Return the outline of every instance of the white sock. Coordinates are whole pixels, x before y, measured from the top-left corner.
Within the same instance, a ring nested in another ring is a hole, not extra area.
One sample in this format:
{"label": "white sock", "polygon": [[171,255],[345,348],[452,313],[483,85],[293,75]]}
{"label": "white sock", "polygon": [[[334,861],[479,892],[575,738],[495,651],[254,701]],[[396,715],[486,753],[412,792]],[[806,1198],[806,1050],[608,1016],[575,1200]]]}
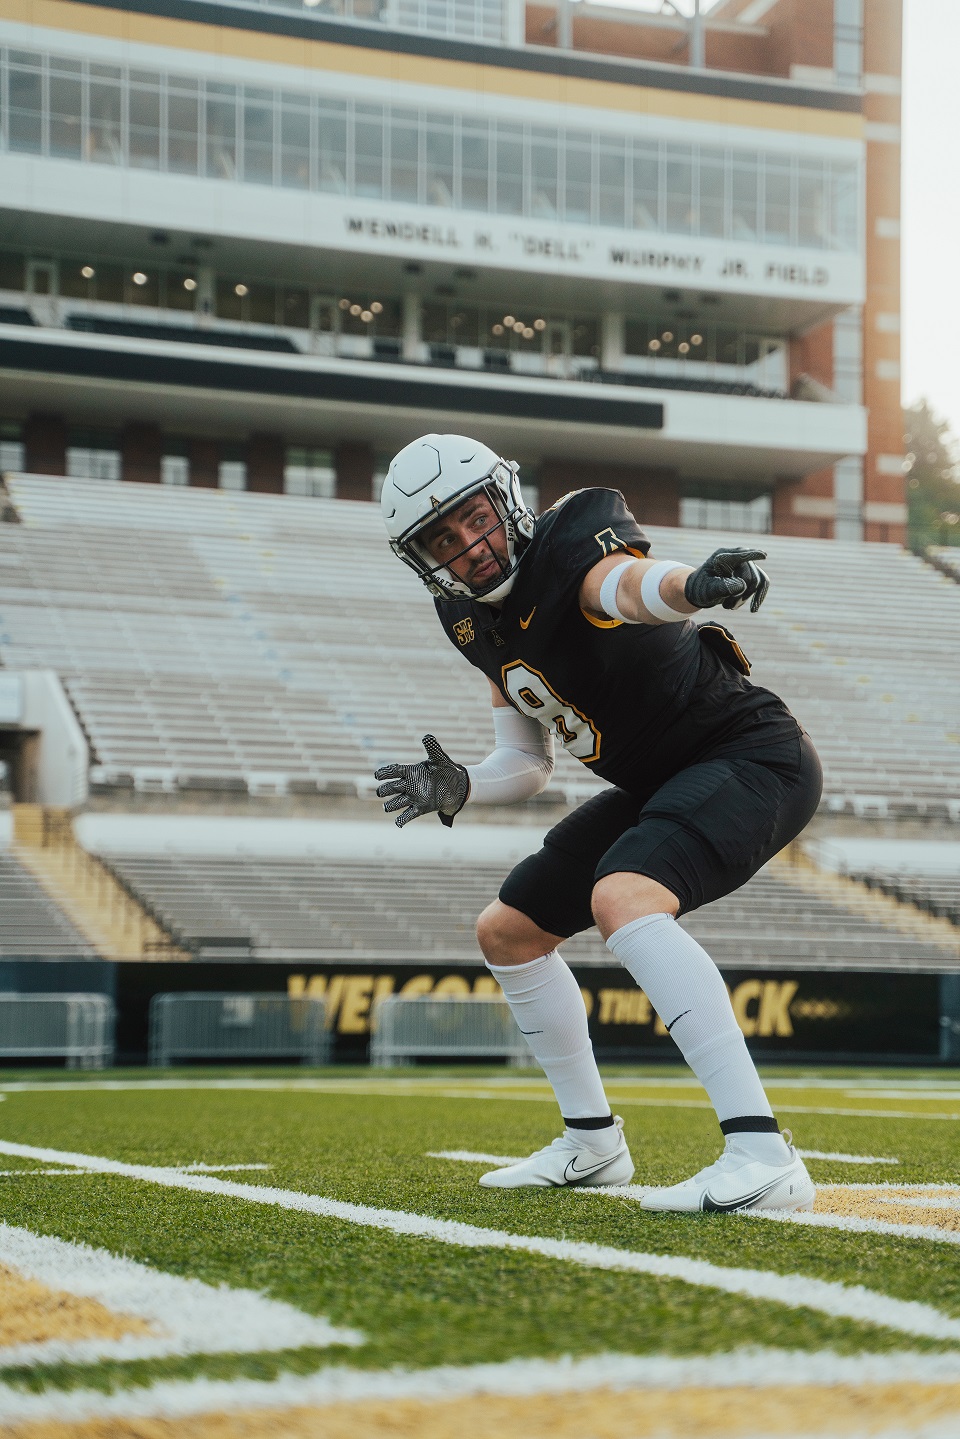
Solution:
{"label": "white sock", "polygon": [[[499,983],[516,1022],[552,1087],[566,1125],[579,1131],[582,1126],[585,1143],[602,1152],[619,1144],[619,1131],[615,1128],[589,1037],[586,1012],[580,989],[571,971],[556,950],[525,964],[502,966],[487,964]],[[601,1126],[579,1125],[577,1120],[602,1120]]]}
{"label": "white sock", "polygon": [[607,941],[608,947],[644,991],[711,1100],[725,1134],[735,1136],[737,1146],[757,1158],[782,1163],[789,1155],[776,1127],[771,1108],[731,1006],[729,995],[718,969],[706,951],[666,913],[645,916],[619,928]]}

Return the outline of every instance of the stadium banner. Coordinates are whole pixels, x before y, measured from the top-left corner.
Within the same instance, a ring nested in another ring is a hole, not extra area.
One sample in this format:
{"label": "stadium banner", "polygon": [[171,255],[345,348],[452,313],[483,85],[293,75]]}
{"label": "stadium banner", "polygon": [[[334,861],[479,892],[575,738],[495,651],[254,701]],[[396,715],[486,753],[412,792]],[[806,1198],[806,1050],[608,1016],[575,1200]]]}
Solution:
{"label": "stadium banner", "polygon": [[[330,961],[200,961],[189,963],[1,960],[0,992],[98,992],[110,995],[117,1006],[117,1063],[146,1063],[149,1003],[154,994],[184,992],[276,993],[322,996],[333,1038],[331,1057],[334,1062],[363,1062],[368,1058],[371,1017],[378,998],[393,994],[461,996],[498,993],[496,982],[484,967],[462,963],[350,963]],[[755,1056],[768,1059],[928,1062],[955,1057],[943,1038],[960,1026],[960,1000],[950,976],[856,971],[752,970],[724,970],[736,1015]],[[571,966],[582,989],[598,1058],[611,1062],[680,1057],[649,1001],[620,966]]]}

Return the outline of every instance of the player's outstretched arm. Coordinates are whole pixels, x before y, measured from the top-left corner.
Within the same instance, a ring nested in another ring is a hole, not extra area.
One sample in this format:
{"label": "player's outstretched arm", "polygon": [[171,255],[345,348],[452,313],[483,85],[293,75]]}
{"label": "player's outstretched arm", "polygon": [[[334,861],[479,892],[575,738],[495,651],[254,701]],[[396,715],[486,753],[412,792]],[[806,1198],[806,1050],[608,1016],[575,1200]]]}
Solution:
{"label": "player's outstretched arm", "polygon": [[766,596],[770,579],[755,562],[766,557],[764,551],[742,548],[717,549],[697,570],[670,560],[629,559],[619,555],[606,557],[589,572],[581,587],[581,603],[585,609],[607,615],[629,624],[677,623],[702,610],[719,606],[734,610],[750,599],[752,612],[756,613]]}
{"label": "player's outstretched arm", "polygon": [[384,811],[388,813],[400,811],[394,823],[401,828],[414,819],[430,813],[437,813],[442,823],[449,827],[466,801],[470,786],[466,768],[450,759],[433,735],[426,734],[422,741],[427,754],[426,760],[411,765],[389,764],[376,769],[374,777],[379,781],[387,781],[378,785],[377,796],[386,800]]}

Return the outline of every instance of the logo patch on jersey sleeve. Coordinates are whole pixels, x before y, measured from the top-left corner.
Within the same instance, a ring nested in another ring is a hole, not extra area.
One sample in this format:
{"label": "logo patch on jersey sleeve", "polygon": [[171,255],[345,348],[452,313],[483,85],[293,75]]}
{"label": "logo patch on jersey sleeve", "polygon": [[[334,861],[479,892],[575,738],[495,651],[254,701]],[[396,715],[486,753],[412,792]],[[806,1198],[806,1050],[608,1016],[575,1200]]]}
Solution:
{"label": "logo patch on jersey sleeve", "polygon": [[458,642],[461,646],[465,646],[475,639],[475,632],[472,618],[468,617],[454,623],[453,630]]}
{"label": "logo patch on jersey sleeve", "polygon": [[607,556],[627,548],[625,542],[617,535],[612,527],[608,527],[593,536],[601,549],[603,556]]}

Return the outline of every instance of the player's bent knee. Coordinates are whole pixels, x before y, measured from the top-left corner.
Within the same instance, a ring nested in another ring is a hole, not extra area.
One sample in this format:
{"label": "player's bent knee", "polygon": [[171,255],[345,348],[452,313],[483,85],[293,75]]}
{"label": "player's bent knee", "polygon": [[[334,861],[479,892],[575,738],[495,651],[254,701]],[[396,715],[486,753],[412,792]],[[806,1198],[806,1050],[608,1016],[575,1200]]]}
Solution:
{"label": "player's bent knee", "polygon": [[525,963],[551,951],[560,939],[543,931],[527,915],[495,899],[479,916],[476,926],[477,939],[485,959],[491,964],[506,965]]}
{"label": "player's bent knee", "polygon": [[591,903],[593,917],[605,940],[618,929],[636,919],[652,914],[678,914],[679,900],[669,889],[647,876],[635,873],[619,872],[602,877],[594,886]]}

